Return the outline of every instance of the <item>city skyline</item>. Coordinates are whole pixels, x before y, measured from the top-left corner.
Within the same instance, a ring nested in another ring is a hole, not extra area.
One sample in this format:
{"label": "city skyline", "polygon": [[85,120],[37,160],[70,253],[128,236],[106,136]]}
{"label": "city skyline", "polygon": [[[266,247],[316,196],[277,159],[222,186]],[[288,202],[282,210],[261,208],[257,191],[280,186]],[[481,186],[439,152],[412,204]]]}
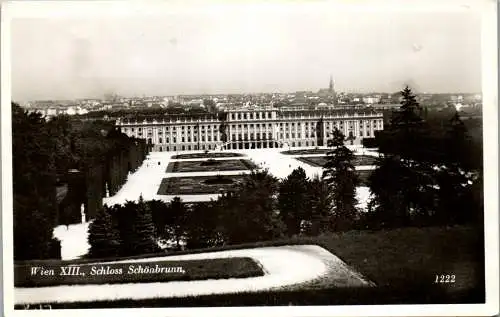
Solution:
{"label": "city skyline", "polygon": [[472,10],[432,11],[385,11],[325,10],[325,3],[311,5],[305,12],[292,5],[282,5],[281,10],[269,9],[265,6],[232,6],[224,11],[208,10],[182,11],[148,16],[75,18],[13,19],[11,24],[12,36],[12,99],[17,101],[89,98],[97,98],[112,93],[127,97],[148,96],[214,94],[284,93],[298,91],[317,91],[322,88],[328,88],[329,78],[333,77],[336,91],[361,93],[380,92],[394,93],[408,83],[416,92],[439,93],[481,93],[481,18],[479,12]]}

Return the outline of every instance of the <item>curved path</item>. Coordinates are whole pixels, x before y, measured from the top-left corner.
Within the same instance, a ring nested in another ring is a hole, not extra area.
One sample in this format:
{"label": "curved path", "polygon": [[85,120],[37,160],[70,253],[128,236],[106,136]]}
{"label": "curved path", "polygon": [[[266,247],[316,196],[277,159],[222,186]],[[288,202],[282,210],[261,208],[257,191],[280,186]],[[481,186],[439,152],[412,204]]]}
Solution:
{"label": "curved path", "polygon": [[100,264],[123,262],[151,262],[161,260],[175,260],[208,259],[234,257],[250,257],[260,264],[265,274],[258,277],[212,280],[183,281],[131,284],[80,285],[43,287],[37,288],[15,288],[15,304],[33,304],[57,302],[86,302],[102,300],[162,298],[245,292],[254,292],[281,288],[309,282],[328,276],[333,285],[340,287],[350,287],[371,286],[372,284],[350,268],[340,259],[324,249],[315,245],[295,245],[292,246],[267,247],[183,255],[99,263]]}

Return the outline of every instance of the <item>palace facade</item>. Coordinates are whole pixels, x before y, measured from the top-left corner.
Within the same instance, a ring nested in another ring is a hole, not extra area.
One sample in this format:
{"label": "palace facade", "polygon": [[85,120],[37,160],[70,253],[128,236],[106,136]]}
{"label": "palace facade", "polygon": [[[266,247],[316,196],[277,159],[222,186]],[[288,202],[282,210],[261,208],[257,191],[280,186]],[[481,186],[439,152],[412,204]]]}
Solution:
{"label": "palace facade", "polygon": [[164,117],[160,120],[154,119],[137,120],[123,119],[118,119],[116,124],[122,132],[131,137],[146,139],[148,143],[153,145],[153,151],[177,151],[231,149],[252,149],[265,148],[326,146],[333,130],[337,128],[346,136],[348,144],[360,144],[362,139],[374,137],[375,130],[383,130],[383,114],[369,109],[344,109],[285,111],[274,108],[249,109],[230,110],[218,116],[214,115],[206,115],[199,117],[189,116]]}

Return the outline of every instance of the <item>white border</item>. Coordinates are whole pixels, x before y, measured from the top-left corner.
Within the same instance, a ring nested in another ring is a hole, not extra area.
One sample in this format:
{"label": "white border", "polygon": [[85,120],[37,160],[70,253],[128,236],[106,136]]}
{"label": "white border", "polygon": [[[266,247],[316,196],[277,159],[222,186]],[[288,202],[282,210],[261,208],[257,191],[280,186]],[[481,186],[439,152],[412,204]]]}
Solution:
{"label": "white border", "polygon": [[[1,31],[1,80],[2,84],[1,107],[2,191],[3,256],[4,310],[6,316],[15,316],[21,314],[48,315],[58,315],[65,316],[70,313],[75,317],[87,314],[101,314],[105,316],[110,313],[129,314],[140,313],[149,316],[172,315],[198,315],[208,313],[231,316],[236,315],[254,315],[264,313],[276,316],[329,316],[333,315],[354,316],[421,316],[426,315],[461,316],[498,315],[499,292],[498,287],[499,269],[498,257],[498,151],[497,36],[497,2],[493,0],[446,0],[434,1],[428,0],[410,1],[382,0],[349,2],[340,0],[334,3],[327,1],[302,2],[296,1],[276,1],[267,3],[254,1],[240,1],[233,3],[226,1],[213,1],[209,4],[201,1],[183,1],[175,0],[158,2],[120,1],[107,2],[95,1],[54,1],[4,2],[2,6]],[[321,10],[335,6],[336,10],[386,11],[390,10],[431,11],[481,10],[483,27],[482,38],[483,125],[484,148],[485,179],[484,177],[486,255],[486,304],[468,305],[400,305],[366,306],[269,307],[225,308],[125,309],[30,311],[14,311],[13,306],[12,193],[12,178],[11,121],[7,118],[11,118],[10,43],[10,19],[19,17],[32,18],[75,18],[84,16],[93,17],[98,16],[115,17],[137,15],[154,15],[167,12],[177,13],[186,12],[194,14],[202,11],[239,10],[271,10],[282,11],[285,5],[304,12]]]}

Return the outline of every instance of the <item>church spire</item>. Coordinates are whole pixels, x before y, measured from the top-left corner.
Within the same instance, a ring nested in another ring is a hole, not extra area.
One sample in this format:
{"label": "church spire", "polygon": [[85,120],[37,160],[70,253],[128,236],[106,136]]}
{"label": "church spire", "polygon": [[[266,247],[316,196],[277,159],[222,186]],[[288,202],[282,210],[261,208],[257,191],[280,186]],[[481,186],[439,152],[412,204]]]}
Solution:
{"label": "church spire", "polygon": [[330,76],[329,89],[329,90],[331,93],[334,89],[333,78],[331,74]]}

